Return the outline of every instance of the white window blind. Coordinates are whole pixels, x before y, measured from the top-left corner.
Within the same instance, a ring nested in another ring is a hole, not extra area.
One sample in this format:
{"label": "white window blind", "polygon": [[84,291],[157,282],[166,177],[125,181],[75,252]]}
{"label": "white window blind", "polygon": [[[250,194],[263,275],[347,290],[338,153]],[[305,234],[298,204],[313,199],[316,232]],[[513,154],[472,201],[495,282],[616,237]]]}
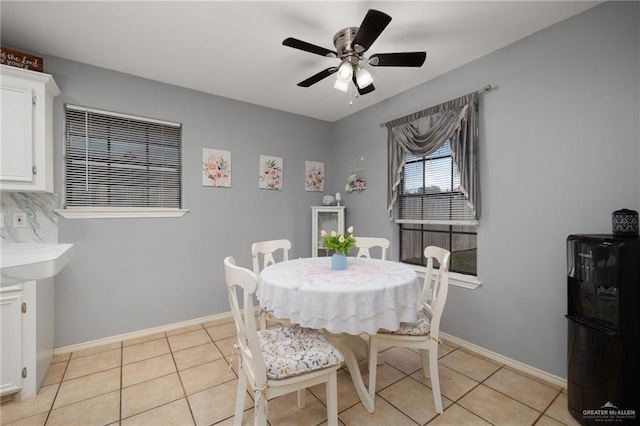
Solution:
{"label": "white window blind", "polygon": [[397,223],[467,225],[477,225],[474,213],[465,195],[460,188],[460,178],[458,170],[453,161],[450,141],[447,141],[433,153],[423,157],[417,157],[410,154],[406,154],[405,161],[404,177],[401,191],[398,198]]}
{"label": "white window blind", "polygon": [[65,105],[66,131],[65,158],[65,195],[66,207],[134,207],[181,208],[181,128],[180,124],[75,106]]}

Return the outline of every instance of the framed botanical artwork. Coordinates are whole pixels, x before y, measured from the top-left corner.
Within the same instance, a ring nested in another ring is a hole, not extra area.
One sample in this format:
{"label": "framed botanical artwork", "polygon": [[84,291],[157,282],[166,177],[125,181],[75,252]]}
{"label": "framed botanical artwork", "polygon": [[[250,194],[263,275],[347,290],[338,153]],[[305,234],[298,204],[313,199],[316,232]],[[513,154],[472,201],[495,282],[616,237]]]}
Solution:
{"label": "framed botanical artwork", "polygon": [[349,193],[355,191],[361,191],[366,189],[366,178],[365,180],[366,167],[363,157],[359,157],[352,164],[349,171],[349,175],[347,180],[347,184],[344,189]]}
{"label": "framed botanical artwork", "polygon": [[278,190],[282,190],[283,178],[283,160],[281,157],[277,157],[265,155],[260,155],[259,172],[259,188],[263,189]]}
{"label": "framed botanical artwork", "polygon": [[324,192],[324,162],[305,161],[305,190],[308,191]]}
{"label": "framed botanical artwork", "polygon": [[227,151],[207,148],[203,148],[202,157],[202,186],[219,187],[231,187],[231,152]]}

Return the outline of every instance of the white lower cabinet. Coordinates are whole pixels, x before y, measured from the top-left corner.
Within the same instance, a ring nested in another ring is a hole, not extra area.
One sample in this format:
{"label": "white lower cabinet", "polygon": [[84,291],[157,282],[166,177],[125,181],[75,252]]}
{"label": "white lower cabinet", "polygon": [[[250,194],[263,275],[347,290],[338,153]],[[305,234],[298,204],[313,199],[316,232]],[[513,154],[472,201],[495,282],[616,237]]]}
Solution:
{"label": "white lower cabinet", "polygon": [[1,355],[1,365],[0,374],[1,378],[0,393],[2,396],[20,391],[22,387],[22,324],[23,320],[22,315],[22,290],[21,286],[4,287],[0,291],[1,327],[0,341]]}
{"label": "white lower cabinet", "polygon": [[13,286],[0,288],[0,298],[2,311],[1,340],[1,379],[0,396],[12,395],[15,400],[27,399],[35,396],[48,370],[53,356],[54,340],[54,278],[48,278],[40,280],[26,282]]}

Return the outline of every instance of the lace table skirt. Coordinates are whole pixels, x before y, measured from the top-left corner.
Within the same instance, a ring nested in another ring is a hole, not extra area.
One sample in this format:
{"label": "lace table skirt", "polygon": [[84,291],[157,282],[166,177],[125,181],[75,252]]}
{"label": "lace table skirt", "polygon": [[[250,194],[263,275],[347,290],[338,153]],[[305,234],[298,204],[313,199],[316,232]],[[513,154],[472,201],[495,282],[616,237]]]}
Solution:
{"label": "lace table skirt", "polygon": [[417,276],[413,269],[402,263],[375,259],[357,258],[348,258],[348,270],[336,271],[331,269],[329,257],[318,257],[293,260],[274,264],[264,269],[261,274],[258,296],[261,305],[272,311],[277,318],[287,318],[292,322],[302,326],[317,329],[325,329],[333,333],[358,334],[362,333],[375,334],[378,329],[397,330],[401,322],[411,322],[415,320],[420,309],[420,288]]}

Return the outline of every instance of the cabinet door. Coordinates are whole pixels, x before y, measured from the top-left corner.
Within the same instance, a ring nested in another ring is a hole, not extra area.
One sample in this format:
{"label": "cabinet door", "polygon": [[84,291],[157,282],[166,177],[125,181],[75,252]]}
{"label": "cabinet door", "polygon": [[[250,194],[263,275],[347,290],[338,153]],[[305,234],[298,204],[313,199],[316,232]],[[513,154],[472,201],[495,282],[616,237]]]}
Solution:
{"label": "cabinet door", "polygon": [[51,75],[0,64],[0,118],[0,190],[39,192],[53,192],[53,98],[60,93]]}
{"label": "cabinet door", "polygon": [[323,230],[330,234],[333,230],[339,234],[344,234],[344,207],[312,207],[312,257],[327,256],[330,254],[330,250],[325,248],[323,239],[320,234]]}
{"label": "cabinet door", "polygon": [[7,395],[21,390],[22,386],[22,292],[8,292],[0,294],[1,330],[0,350],[1,364],[0,374],[1,378],[0,387],[0,395]]}
{"label": "cabinet door", "polygon": [[0,180],[19,182],[32,182],[34,178],[33,169],[34,165],[33,142],[33,88],[3,83],[1,89],[1,131],[0,150],[1,156]]}

